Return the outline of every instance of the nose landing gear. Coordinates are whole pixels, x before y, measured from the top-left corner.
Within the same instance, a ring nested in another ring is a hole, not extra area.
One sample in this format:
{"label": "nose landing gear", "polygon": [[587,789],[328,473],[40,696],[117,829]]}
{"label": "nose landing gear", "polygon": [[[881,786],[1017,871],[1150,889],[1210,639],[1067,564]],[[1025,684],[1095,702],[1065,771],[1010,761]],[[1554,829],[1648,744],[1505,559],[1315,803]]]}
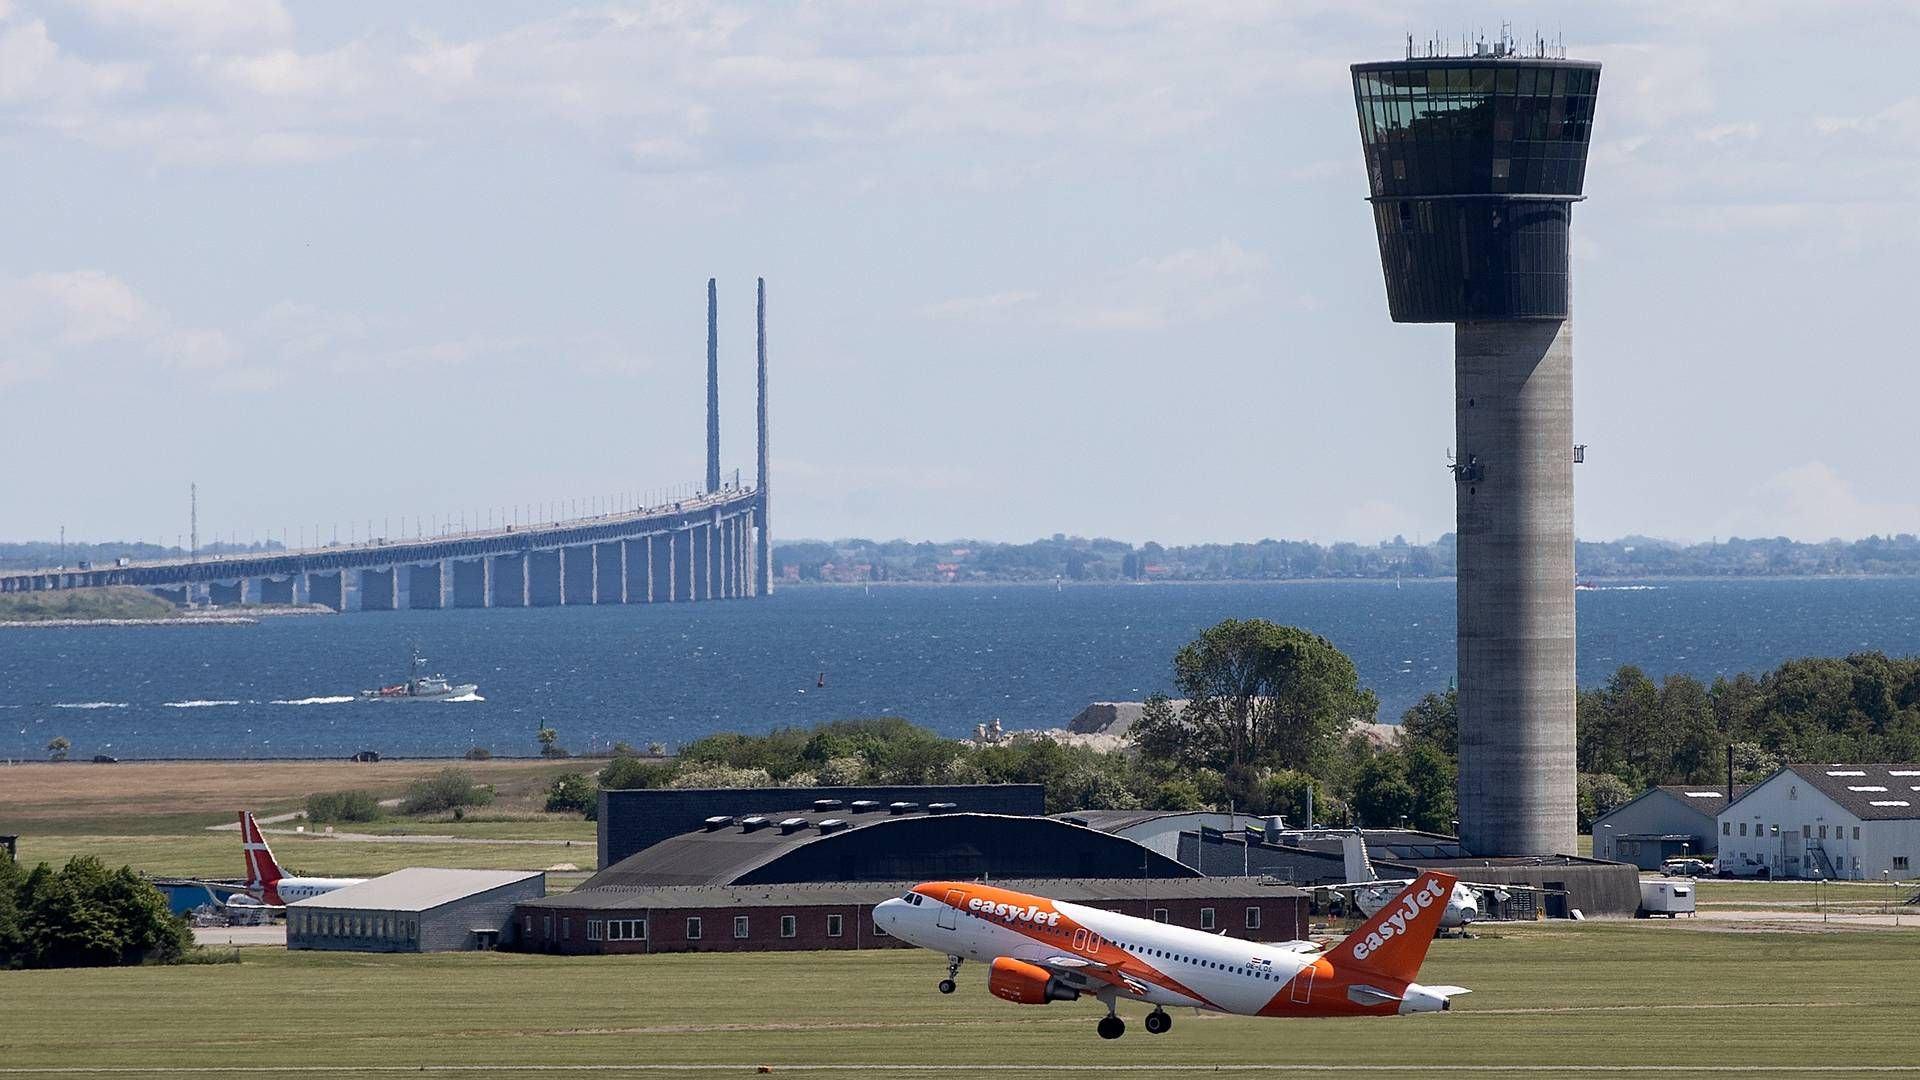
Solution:
{"label": "nose landing gear", "polygon": [[1162,1034],[1170,1030],[1172,1023],[1172,1017],[1162,1009],[1156,1008],[1153,1012],[1149,1013],[1144,1022],[1147,1031],[1151,1034]]}
{"label": "nose landing gear", "polygon": [[956,978],[963,959],[956,955],[949,955],[947,977],[938,983],[938,991],[943,994],[953,994],[957,987]]}

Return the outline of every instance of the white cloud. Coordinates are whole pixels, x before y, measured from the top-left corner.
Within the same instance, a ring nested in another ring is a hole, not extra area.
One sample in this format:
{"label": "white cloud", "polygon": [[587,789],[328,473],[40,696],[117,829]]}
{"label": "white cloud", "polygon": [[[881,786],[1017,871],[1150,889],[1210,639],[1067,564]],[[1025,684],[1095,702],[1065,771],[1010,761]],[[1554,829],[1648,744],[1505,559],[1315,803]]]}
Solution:
{"label": "white cloud", "polygon": [[1920,532],[1920,502],[1904,501],[1877,502],[1861,497],[1839,472],[1822,462],[1810,462],[1778,472],[1765,482],[1747,506],[1725,518],[1719,531],[1720,535],[1770,536],[1781,535],[1803,541]]}
{"label": "white cloud", "polygon": [[129,63],[93,63],[70,56],[50,37],[44,20],[0,24],[0,105],[42,102],[62,107],[139,88],[145,81],[145,66]]}
{"label": "white cloud", "polygon": [[294,31],[293,20],[279,0],[70,0],[100,26],[117,31],[158,34],[192,46],[203,47],[251,43],[285,38]]}
{"label": "white cloud", "polygon": [[1008,291],[990,294],[956,298],[924,305],[917,312],[924,317],[935,319],[954,319],[963,320],[999,317],[1009,310],[1026,305],[1039,298],[1039,293],[1031,291]]}
{"label": "white cloud", "polygon": [[1725,123],[1709,127],[1696,132],[1694,137],[1699,141],[1716,144],[1734,140],[1750,140],[1757,139],[1760,133],[1759,125],[1753,121]]}
{"label": "white cloud", "polygon": [[154,316],[148,305],[129,285],[100,270],[83,270],[34,274],[16,284],[17,293],[38,310],[32,313],[50,327],[55,342],[62,345],[87,345],[140,332],[152,324]]}

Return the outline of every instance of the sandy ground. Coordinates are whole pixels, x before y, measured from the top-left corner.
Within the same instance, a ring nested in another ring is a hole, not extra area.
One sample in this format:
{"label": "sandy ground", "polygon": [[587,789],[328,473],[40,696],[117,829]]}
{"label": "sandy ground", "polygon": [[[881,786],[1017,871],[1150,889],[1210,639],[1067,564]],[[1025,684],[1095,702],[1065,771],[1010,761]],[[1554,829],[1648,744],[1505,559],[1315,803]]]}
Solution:
{"label": "sandy ground", "polygon": [[202,946],[273,946],[286,947],[286,929],[284,924],[265,926],[201,927],[193,929],[195,943]]}
{"label": "sandy ground", "polygon": [[359,789],[398,794],[410,783],[453,765],[471,771],[478,782],[495,784],[504,789],[539,784],[559,771],[595,769],[599,762],[557,762],[535,759],[495,759],[486,761],[412,760],[360,764],[346,761],[261,761],[131,762],[112,764],[34,762],[0,767],[0,819],[30,832],[34,821],[172,814],[231,814],[235,806],[297,805],[314,792]]}

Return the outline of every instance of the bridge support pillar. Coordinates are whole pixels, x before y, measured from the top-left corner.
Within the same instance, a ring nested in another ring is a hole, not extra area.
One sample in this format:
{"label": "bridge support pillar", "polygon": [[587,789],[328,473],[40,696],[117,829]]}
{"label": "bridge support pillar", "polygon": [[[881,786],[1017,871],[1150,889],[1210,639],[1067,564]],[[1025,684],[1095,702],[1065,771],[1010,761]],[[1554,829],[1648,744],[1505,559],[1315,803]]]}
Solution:
{"label": "bridge support pillar", "polygon": [[490,570],[492,607],[528,607],[529,578],[527,552],[492,557]]}
{"label": "bridge support pillar", "polygon": [[216,606],[238,606],[245,603],[246,582],[244,578],[232,584],[213,582],[208,585],[209,602]]}
{"label": "bridge support pillar", "polygon": [[720,552],[718,580],[720,586],[718,594],[722,599],[735,597],[735,579],[737,571],[734,547],[735,520],[727,517],[718,523],[717,540]]}
{"label": "bridge support pillar", "polygon": [[565,603],[564,549],[528,552],[528,582],[527,601],[530,606],[557,606]]}
{"label": "bridge support pillar", "polygon": [[459,608],[486,608],[490,601],[490,561],[483,557],[478,559],[455,561],[452,568],[452,606]]}
{"label": "bridge support pillar", "polygon": [[709,598],[711,554],[710,524],[703,523],[693,527],[690,531],[691,554],[690,561],[691,578],[689,584],[689,599],[697,601]]}
{"label": "bridge support pillar", "polygon": [[259,579],[259,603],[264,604],[290,605],[295,603],[296,578],[291,576],[284,579],[277,579],[270,577]]}
{"label": "bridge support pillar", "polygon": [[716,510],[707,529],[707,554],[706,599],[717,599],[724,596],[724,581],[725,549],[723,541],[724,522]]}
{"label": "bridge support pillar", "polygon": [[736,595],[742,598],[748,598],[755,595],[755,578],[751,544],[752,516],[750,512],[736,521],[736,566],[740,569],[738,586]]}
{"label": "bridge support pillar", "polygon": [[670,567],[671,577],[670,599],[676,603],[693,600],[693,572],[694,532],[692,528],[683,528],[671,533]]}
{"label": "bridge support pillar", "polygon": [[398,573],[396,567],[383,569],[364,569],[360,571],[360,611],[398,610]]}
{"label": "bridge support pillar", "polygon": [[308,602],[325,606],[337,612],[345,610],[345,576],[343,571],[331,573],[308,573],[307,578],[307,590]]}
{"label": "bridge support pillar", "polygon": [[594,544],[595,592],[595,602],[604,604],[627,603],[626,580],[625,543],[618,541]]}
{"label": "bridge support pillar", "polygon": [[445,562],[434,562],[422,565],[412,565],[408,567],[408,608],[413,609],[440,609],[446,607],[445,592]]}
{"label": "bridge support pillar", "polygon": [[620,541],[622,565],[623,603],[646,603],[652,600],[650,588],[651,560],[650,540],[644,537]]}
{"label": "bridge support pillar", "polygon": [[597,584],[598,580],[597,563],[598,553],[597,546],[589,544],[562,549],[562,574],[563,578],[562,603],[573,605],[590,605],[598,602]]}
{"label": "bridge support pillar", "polygon": [[188,602],[188,589],[185,585],[177,587],[159,587],[148,590],[155,595],[179,607],[185,607]]}

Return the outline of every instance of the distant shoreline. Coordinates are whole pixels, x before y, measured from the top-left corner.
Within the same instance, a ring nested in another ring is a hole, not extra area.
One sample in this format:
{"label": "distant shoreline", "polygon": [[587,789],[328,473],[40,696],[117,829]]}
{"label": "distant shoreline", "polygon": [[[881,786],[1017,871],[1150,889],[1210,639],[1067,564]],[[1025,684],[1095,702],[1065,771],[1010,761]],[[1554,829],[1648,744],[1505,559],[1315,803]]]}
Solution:
{"label": "distant shoreline", "polygon": [[245,608],[238,611],[201,614],[186,613],[168,616],[123,618],[73,618],[67,617],[0,620],[0,629],[136,627],[161,626],[256,625],[266,618],[327,615],[336,614],[331,609],[321,605],[301,605],[288,607],[262,608]]}

